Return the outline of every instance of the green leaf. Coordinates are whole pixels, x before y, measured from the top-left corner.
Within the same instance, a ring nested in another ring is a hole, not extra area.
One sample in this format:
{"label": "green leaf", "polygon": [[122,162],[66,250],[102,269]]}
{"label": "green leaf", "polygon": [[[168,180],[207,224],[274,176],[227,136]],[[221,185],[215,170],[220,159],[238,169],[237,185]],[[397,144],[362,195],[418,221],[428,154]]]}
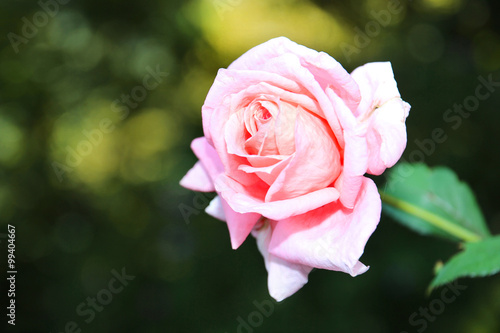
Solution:
{"label": "green leaf", "polygon": [[423,164],[413,164],[403,163],[398,165],[391,170],[384,191],[381,191],[381,197],[384,203],[383,210],[397,221],[415,231],[425,235],[433,235],[456,241],[477,241],[491,236],[483,216],[472,192],[468,185],[460,181],[454,172],[448,168],[442,167],[430,168]]}
{"label": "green leaf", "polygon": [[500,272],[500,236],[495,236],[478,242],[466,243],[464,250],[453,257],[438,271],[436,276],[429,287],[432,289],[436,287],[447,283],[461,277],[480,277],[494,274]]}

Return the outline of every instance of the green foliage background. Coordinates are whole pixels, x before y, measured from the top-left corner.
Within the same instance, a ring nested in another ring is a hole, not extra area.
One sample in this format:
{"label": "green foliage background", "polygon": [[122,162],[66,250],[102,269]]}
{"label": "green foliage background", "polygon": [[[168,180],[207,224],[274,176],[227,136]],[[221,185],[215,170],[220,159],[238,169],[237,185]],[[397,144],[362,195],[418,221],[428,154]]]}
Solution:
{"label": "green foliage background", "polygon": [[[44,11],[38,2],[8,0],[0,2],[0,234],[7,234],[7,224],[15,224],[17,238],[16,327],[8,326],[8,332],[63,332],[68,322],[74,321],[83,332],[237,332],[240,317],[247,321],[256,308],[253,302],[269,300],[264,263],[251,237],[236,251],[231,250],[226,226],[195,207],[208,200],[178,186],[179,179],[197,161],[189,148],[191,139],[202,135],[200,108],[217,72],[249,48],[281,34],[297,42],[332,55],[350,71],[369,61],[391,61],[401,94],[413,107],[407,122],[409,143],[403,158],[415,162],[449,166],[473,188],[493,235],[500,233],[499,189],[500,93],[497,88],[468,115],[446,123],[443,114],[475,93],[479,76],[500,82],[500,34],[497,2],[481,0],[427,0],[401,1],[402,9],[364,45],[356,34],[375,21],[374,14],[388,9],[388,2],[379,0],[345,2],[284,0],[100,1],[69,1],[50,16],[15,50],[8,38],[10,32],[22,37],[25,24]],[[370,271],[354,279],[343,273],[315,270],[306,286],[294,296],[275,306],[272,313],[253,332],[415,332],[422,327],[410,324],[409,317],[440,297],[439,291],[426,298],[425,293],[435,262],[447,259],[457,251],[455,244],[413,233],[384,216],[369,242],[361,261],[371,266]],[[427,332],[500,332],[500,276],[459,280],[467,289],[425,328]],[[87,324],[75,309],[108,286],[112,271],[123,268],[136,278]],[[103,119],[109,119],[114,127],[77,162],[58,177],[53,165],[67,165],[68,148],[78,150],[78,145],[87,140],[83,132],[98,129]],[[126,114],[120,99],[142,83],[150,67],[169,74]],[[442,128],[447,138],[426,152],[417,144],[431,138],[435,128]],[[1,238],[0,251],[2,294],[6,295],[6,241]],[[199,210],[186,221],[179,210],[180,203]],[[347,56],[341,46],[359,47]],[[383,187],[383,175],[375,180]],[[2,309],[2,326],[7,321]]]}

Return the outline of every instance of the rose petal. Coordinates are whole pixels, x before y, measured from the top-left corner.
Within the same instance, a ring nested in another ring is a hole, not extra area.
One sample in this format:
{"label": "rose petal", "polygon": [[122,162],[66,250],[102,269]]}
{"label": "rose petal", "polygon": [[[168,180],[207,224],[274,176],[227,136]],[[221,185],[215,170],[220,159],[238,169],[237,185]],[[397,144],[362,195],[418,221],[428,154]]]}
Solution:
{"label": "rose petal", "polygon": [[368,147],[365,138],[349,132],[345,132],[344,138],[345,136],[344,164],[341,176],[336,180],[335,187],[340,191],[340,200],[346,208],[353,208],[363,183],[364,175],[367,169],[368,157]]}
{"label": "rose petal", "polygon": [[219,156],[213,146],[208,143],[205,137],[201,137],[193,140],[191,144],[191,148],[200,161],[210,177],[213,180],[220,174],[224,173],[224,168],[222,164]]}
{"label": "rose petal", "polygon": [[220,202],[223,208],[230,235],[232,249],[237,249],[245,240],[252,230],[255,225],[261,217],[261,215],[257,213],[249,213],[241,214],[233,210],[227,203],[223,198],[220,198]]}
{"label": "rose petal", "polygon": [[180,181],[180,185],[191,190],[196,191],[207,192],[211,192],[216,191],[212,180],[200,161],[198,161],[187,173]]}
{"label": "rose petal", "polygon": [[269,60],[279,57],[285,54],[293,54],[299,58],[301,65],[314,75],[314,79],[324,90],[329,85],[333,85],[335,92],[345,101],[349,108],[355,110],[361,98],[359,90],[356,83],[342,65],[329,55],[323,52],[319,52],[298,44],[285,37],[279,37],[270,40],[251,49],[234,61],[227,69],[269,70]]}
{"label": "rose petal", "polygon": [[240,165],[240,170],[249,173],[254,173],[265,182],[269,185],[275,182],[276,179],[282,171],[290,162],[293,159],[294,155],[292,155],[278,162],[273,165],[262,167],[256,167],[245,165]]}
{"label": "rose petal", "polygon": [[252,235],[256,238],[259,251],[260,251],[264,259],[266,268],[268,272],[268,285],[269,293],[273,298],[279,302],[292,295],[308,282],[308,275],[312,268],[307,266],[291,263],[277,257],[269,253],[268,248],[271,239],[272,229],[270,223],[266,223],[262,227],[252,231]]}
{"label": "rose petal", "polygon": [[218,196],[216,196],[210,203],[205,210],[206,213],[220,220],[227,222],[232,248],[237,249],[245,240],[252,230],[256,223],[257,223],[261,216],[260,214],[249,213],[245,214],[240,214],[231,209],[225,200]]}
{"label": "rose petal", "polygon": [[[222,220],[226,220],[230,234],[232,247],[235,249],[239,247],[250,233],[253,227],[260,217],[260,214],[256,213],[252,213],[244,214],[238,213],[231,209],[224,199],[216,197],[209,205],[206,209],[206,212],[215,217]],[[209,177],[213,179],[223,174],[224,170],[217,153],[204,137],[193,140],[191,146],[195,154],[199,159]],[[191,181],[191,175],[187,178]],[[190,186],[193,183],[189,182]]]}
{"label": "rose petal", "polygon": [[343,153],[343,171],[336,181],[334,186],[340,191],[340,200],[345,207],[349,208],[353,208],[354,204],[362,185],[364,176],[368,168],[368,146],[364,131],[359,125],[357,120],[352,112],[338,96],[334,93],[332,89],[328,88],[326,92],[336,110],[341,124],[344,130],[344,135],[345,145]]}
{"label": "rose petal", "polygon": [[238,169],[239,165],[246,164],[245,158],[234,154],[227,154],[228,150],[225,133],[228,119],[242,107],[241,100],[232,95],[246,88],[250,84],[258,84],[264,82],[278,86],[286,90],[301,92],[301,88],[294,82],[275,74],[263,72],[259,73],[248,71],[245,73],[236,73],[240,76],[232,77],[231,71],[225,70],[221,70],[208,94],[202,109],[203,123],[205,135],[208,141],[212,143],[217,151],[223,164],[226,173],[243,184],[250,186],[257,182],[261,181],[256,175],[244,173]]}
{"label": "rose petal", "polygon": [[287,261],[313,267],[346,272],[353,276],[363,273],[367,268],[358,261],[362,254],[367,241],[379,222],[381,209],[381,201],[376,186],[371,179],[364,178],[363,185],[353,210],[347,209],[338,202],[334,202],[307,213],[279,221],[274,229],[269,247],[269,252]]}
{"label": "rose petal", "polygon": [[371,128],[368,132],[366,138],[369,150],[368,173],[376,175],[382,174],[386,168],[392,167],[400,158],[406,147],[407,139],[405,121],[411,105],[399,99],[392,99],[376,109],[372,117]]}
{"label": "rose petal", "polygon": [[[212,124],[212,116],[216,115],[219,119],[227,119],[235,110],[232,108],[239,105],[230,104],[231,101],[230,96],[244,91],[250,87],[261,84],[266,83],[271,86],[278,87],[285,91],[302,95],[305,91],[304,87],[293,81],[277,74],[256,70],[240,70],[220,69],[208,93],[202,108],[203,127],[205,136],[211,143],[217,132],[222,130],[218,124]],[[241,104],[242,95],[234,101]],[[252,91],[243,93],[246,95],[251,95]]]}
{"label": "rose petal", "polygon": [[369,114],[377,107],[394,98],[401,98],[400,94],[397,88],[397,84],[394,78],[392,67],[390,62],[375,62],[371,63],[368,63],[355,69],[351,74],[352,78],[356,81],[360,89],[362,98],[356,111],[356,116],[365,118],[369,117]]}
{"label": "rose petal", "polygon": [[[296,121],[299,110],[299,107],[292,105],[285,101],[280,101],[279,106],[279,112],[276,117],[274,125],[275,136],[276,146],[279,152],[279,154],[287,156],[292,155],[296,151],[295,140],[295,135]],[[303,106],[299,104],[301,109]]]}
{"label": "rose petal", "polygon": [[266,202],[292,198],[327,187],[338,177],[341,169],[341,165],[339,149],[334,136],[325,121],[315,116],[304,110],[299,105],[299,111],[297,115],[295,134],[295,143],[296,149],[295,156],[279,175],[271,186],[266,196]]}
{"label": "rose petal", "polygon": [[206,207],[205,212],[213,217],[218,219],[222,221],[226,221],[226,217],[224,211],[221,200],[219,196],[217,196],[213,199],[212,199],[208,206]]}
{"label": "rose petal", "polygon": [[324,188],[295,198],[270,202],[264,202],[264,200],[258,198],[268,189],[255,187],[249,188],[239,183],[233,179],[224,175],[220,175],[215,181],[215,187],[218,192],[228,203],[231,208],[237,212],[242,213],[257,213],[274,220],[280,220],[295,215],[303,214],[307,212],[337,200],[339,196],[338,192],[335,188],[331,187]]}
{"label": "rose petal", "polygon": [[332,106],[323,89],[317,81],[312,73],[301,65],[301,60],[296,55],[290,54],[285,54],[270,60],[265,64],[265,70],[278,72],[281,75],[297,82],[304,86],[314,97],[317,101],[320,107],[318,110],[318,116],[327,120],[341,147],[344,145],[341,128],[336,114]]}
{"label": "rose petal", "polygon": [[320,104],[323,115],[329,122],[341,146],[343,145],[339,124],[334,110],[328,103],[324,91],[327,87],[331,87],[338,96],[344,100],[346,104],[352,111],[356,110],[361,99],[361,95],[357,84],[345,69],[334,58],[323,52],[318,52],[291,41],[284,37],[279,37],[252,48],[231,64],[227,69],[238,69],[263,70],[282,75],[306,87],[315,97]]}
{"label": "rose petal", "polygon": [[375,175],[380,175],[385,169],[394,165],[400,158],[406,146],[407,139],[405,121],[408,115],[410,108],[409,104],[401,100],[393,74],[392,68],[389,62],[381,63],[370,63],[360,67],[353,71],[352,76],[358,83],[363,97],[356,113],[359,121],[365,132],[369,150],[368,172]]}

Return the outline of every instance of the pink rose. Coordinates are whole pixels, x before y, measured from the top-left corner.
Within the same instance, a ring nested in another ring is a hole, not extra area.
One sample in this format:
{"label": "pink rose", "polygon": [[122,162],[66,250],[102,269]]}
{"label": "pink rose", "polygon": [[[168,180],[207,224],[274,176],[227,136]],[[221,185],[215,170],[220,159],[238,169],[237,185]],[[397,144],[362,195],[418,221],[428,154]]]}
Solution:
{"label": "pink rose", "polygon": [[327,54],[297,44],[284,37],[278,37],[255,47],[236,60],[226,69],[220,69],[202,107],[204,137],[193,140],[191,147],[199,160],[180,182],[183,187],[198,191],[216,191],[218,195],[206,209],[207,213],[227,222],[233,249],[238,248],[250,233],[256,238],[268,272],[268,284],[270,295],[280,301],[293,294],[307,282],[308,274],[314,267],[345,272],[353,276],[363,273],[369,268],[359,261],[367,241],[380,220],[381,202],[375,183],[363,174],[379,175],[397,162],[406,146],[405,120],[411,107],[401,99],[389,62],[369,63],[356,69],[350,74],[334,59]]}

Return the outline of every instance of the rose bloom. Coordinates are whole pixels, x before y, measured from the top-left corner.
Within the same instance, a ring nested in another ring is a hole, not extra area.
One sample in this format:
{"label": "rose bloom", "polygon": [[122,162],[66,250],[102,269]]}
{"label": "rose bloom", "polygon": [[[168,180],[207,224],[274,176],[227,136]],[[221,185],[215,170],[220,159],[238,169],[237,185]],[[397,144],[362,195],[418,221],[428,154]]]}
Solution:
{"label": "rose bloom", "polygon": [[319,52],[297,44],[284,37],[279,37],[252,48],[235,61],[226,69],[220,69],[202,107],[204,137],[193,140],[191,147],[199,160],[181,181],[181,185],[192,190],[210,192],[215,190],[218,194],[206,209],[206,213],[227,222],[233,250],[238,248],[250,233],[254,236],[265,261],[270,295],[280,301],[295,293],[307,282],[309,272],[314,268],[342,271],[354,276],[365,272],[369,268],[359,261],[367,241],[380,220],[381,202],[375,183],[364,174],[379,175],[397,162],[406,146],[406,132],[405,121],[411,106],[401,99],[389,62],[369,63],[356,69],[350,74],[334,59],[324,52]]}

